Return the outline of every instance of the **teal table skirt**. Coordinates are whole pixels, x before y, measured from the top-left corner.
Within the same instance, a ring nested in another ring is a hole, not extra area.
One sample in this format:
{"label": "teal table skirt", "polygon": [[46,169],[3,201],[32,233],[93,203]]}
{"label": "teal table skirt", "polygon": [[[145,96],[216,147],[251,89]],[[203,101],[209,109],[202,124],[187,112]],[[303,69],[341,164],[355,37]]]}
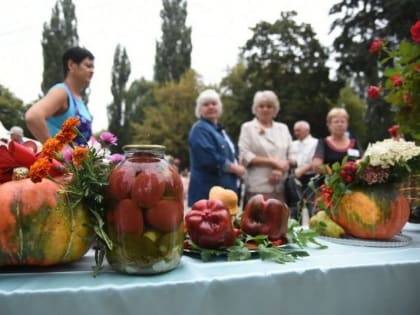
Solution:
{"label": "teal table skirt", "polygon": [[91,252],[77,262],[64,266],[41,269],[0,268],[0,315],[20,314],[65,315],[82,314],[97,315],[152,314],[172,314],[176,315],[197,314],[261,315],[268,314],[322,314],[353,315],[357,314],[404,315],[420,315],[420,224],[406,224],[403,233],[413,240],[405,247],[373,247],[342,245],[319,239],[329,247],[325,250],[309,249],[310,256],[284,265],[258,259],[240,262],[227,262],[220,260],[204,263],[193,257],[183,256],[180,265],[174,270],[165,274],[150,276],[133,276],[116,273],[107,266],[97,278],[92,277],[91,266],[95,263]]}

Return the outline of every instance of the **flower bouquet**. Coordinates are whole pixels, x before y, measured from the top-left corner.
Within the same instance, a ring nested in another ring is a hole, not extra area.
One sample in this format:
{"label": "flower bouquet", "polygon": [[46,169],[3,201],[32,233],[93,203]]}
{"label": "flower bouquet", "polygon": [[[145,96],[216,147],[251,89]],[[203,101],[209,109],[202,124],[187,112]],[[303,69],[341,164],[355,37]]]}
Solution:
{"label": "flower bouquet", "polygon": [[[101,143],[92,138],[84,145],[74,145],[73,140],[80,134],[76,127],[81,123],[75,118],[68,118],[56,136],[45,142],[38,158],[30,167],[29,176],[34,183],[40,182],[46,178],[64,185],[60,192],[70,198],[73,210],[81,205],[88,213],[90,224],[96,238],[94,275],[100,270],[104,257],[106,248],[112,249],[112,243],[104,230],[105,209],[104,204],[105,189],[108,184],[108,177],[116,163],[120,162],[124,157],[120,154],[111,155],[107,147],[117,143],[117,139],[111,132],[103,132],[99,138]],[[50,175],[58,173],[65,177],[58,178]]]}
{"label": "flower bouquet", "polygon": [[346,233],[358,238],[381,239],[389,239],[401,231],[409,216],[409,207],[407,199],[403,196],[399,189],[402,182],[412,173],[420,171],[420,147],[413,142],[392,138],[377,142],[369,145],[362,159],[357,161],[349,161],[345,159],[340,163],[333,164],[331,168],[326,167],[324,182],[317,193],[316,204],[317,208],[326,212],[334,222],[343,228]]}

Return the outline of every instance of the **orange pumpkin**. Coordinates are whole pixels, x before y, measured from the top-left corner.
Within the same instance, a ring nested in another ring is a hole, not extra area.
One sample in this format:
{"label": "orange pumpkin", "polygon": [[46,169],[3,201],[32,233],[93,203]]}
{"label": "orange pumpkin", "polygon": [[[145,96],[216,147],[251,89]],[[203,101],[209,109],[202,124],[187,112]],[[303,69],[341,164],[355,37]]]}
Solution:
{"label": "orange pumpkin", "polygon": [[93,232],[89,225],[90,221],[86,210],[80,205],[73,209],[69,206],[69,201],[66,195],[58,192],[63,187],[45,178],[40,183],[34,183],[28,178],[15,181],[10,181],[0,185],[0,266],[30,265],[35,266],[47,266],[74,261],[79,259],[87,252],[93,239]]}
{"label": "orange pumpkin", "polygon": [[392,238],[395,234],[400,233],[403,227],[408,220],[410,212],[409,204],[405,196],[402,195],[399,190],[390,185],[373,185],[375,186],[354,188],[351,193],[344,195],[341,199],[336,213],[332,215],[332,219],[344,229],[349,234],[355,237],[370,239],[380,239],[384,240]]}

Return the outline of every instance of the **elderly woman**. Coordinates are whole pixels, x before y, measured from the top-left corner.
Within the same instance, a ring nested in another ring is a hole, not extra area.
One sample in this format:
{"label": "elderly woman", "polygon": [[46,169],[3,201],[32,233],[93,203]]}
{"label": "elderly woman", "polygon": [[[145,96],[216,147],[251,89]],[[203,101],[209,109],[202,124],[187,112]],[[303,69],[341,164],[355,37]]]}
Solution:
{"label": "elderly woman", "polygon": [[347,112],[344,108],[333,108],[328,112],[326,120],[330,135],[324,138],[319,140],[317,145],[312,163],[313,170],[319,173],[323,173],[323,165],[326,164],[331,165],[335,162],[341,162],[343,158],[347,156],[350,158],[356,159],[361,156],[361,151],[356,140],[348,137],[348,130],[349,116]]}
{"label": "elderly woman", "polygon": [[196,102],[195,115],[199,119],[191,128],[188,139],[190,155],[190,179],[188,191],[188,206],[192,206],[192,204],[201,199],[208,199],[210,189],[214,186],[221,186],[239,193],[239,178],[244,175],[245,169],[242,165],[238,164],[237,153],[233,144],[228,135],[218,121],[222,113],[222,103],[217,92],[213,90],[204,90],[198,97]]}
{"label": "elderly woman", "polygon": [[280,104],[276,95],[273,91],[259,91],[255,94],[252,107],[252,111],[255,116],[253,120],[246,122],[242,124],[239,139],[239,143],[240,155],[244,164],[247,168],[247,174],[245,178],[245,201],[256,194],[262,194],[267,198],[275,198],[284,201],[284,182],[287,177],[288,171],[291,166],[295,166],[295,159],[292,148],[292,137],[286,124],[274,121],[280,109]]}

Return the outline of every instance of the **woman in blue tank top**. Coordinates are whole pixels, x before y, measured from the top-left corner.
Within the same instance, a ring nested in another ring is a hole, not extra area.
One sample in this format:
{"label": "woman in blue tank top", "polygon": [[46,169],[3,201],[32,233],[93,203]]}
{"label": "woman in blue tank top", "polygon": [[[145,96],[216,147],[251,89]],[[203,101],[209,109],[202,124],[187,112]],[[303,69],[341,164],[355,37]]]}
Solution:
{"label": "woman in blue tank top", "polygon": [[82,100],[81,95],[84,89],[89,85],[94,73],[94,57],[92,53],[84,48],[74,47],[69,49],[63,54],[63,60],[64,81],[53,86],[45,96],[28,109],[25,116],[27,125],[33,136],[43,143],[48,139],[54,136],[60,129],[65,120],[70,117],[77,117],[81,122],[77,129],[84,135],[74,140],[80,144],[85,143],[92,136],[92,117],[87,108]]}

